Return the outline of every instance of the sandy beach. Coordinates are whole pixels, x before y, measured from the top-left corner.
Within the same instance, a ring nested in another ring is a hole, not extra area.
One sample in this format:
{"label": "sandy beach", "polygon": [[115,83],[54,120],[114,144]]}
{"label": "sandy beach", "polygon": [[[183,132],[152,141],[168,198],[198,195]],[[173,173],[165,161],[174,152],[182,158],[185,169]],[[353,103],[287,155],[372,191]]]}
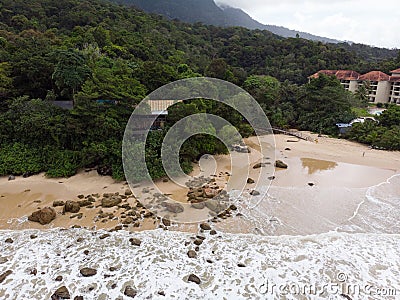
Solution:
{"label": "sandy beach", "polygon": [[[304,133],[312,136],[314,142],[306,141],[284,135],[275,135],[276,145],[276,157],[289,165],[288,169],[275,169],[274,180],[266,181],[265,188],[269,189],[270,197],[260,203],[268,213],[268,219],[285,225],[266,233],[273,234],[318,233],[333,230],[332,226],[326,226],[321,218],[331,220],[337,220],[342,223],[351,218],[358,207],[367,189],[384,182],[393,176],[400,173],[400,153],[375,150],[359,144],[340,139],[335,139]],[[127,182],[116,182],[109,177],[98,176],[95,170],[64,179],[48,179],[42,174],[26,178],[18,177],[10,182],[7,177],[0,178],[0,229],[15,229],[46,228],[80,226],[88,228],[105,229],[115,228],[127,218],[126,211],[120,207],[102,208],[99,202],[103,193],[123,195],[128,188]],[[62,214],[62,207],[55,207],[58,216],[51,224],[43,226],[38,223],[27,221],[27,216],[36,210],[48,206],[52,206],[54,201],[79,201],[81,196],[98,195],[97,201],[88,207],[82,207],[79,214]],[[228,218],[215,221],[217,228],[227,232],[238,233],[257,232],[257,227],[251,217],[247,219],[241,216],[237,218]],[[145,209],[139,208],[141,214],[135,226],[126,221],[125,228],[135,231],[159,228],[160,220]],[[229,156],[217,156],[211,173],[215,171],[217,184],[223,188],[229,178],[226,174],[230,173],[231,161]],[[168,195],[175,200],[185,202],[188,189],[178,186],[170,181],[166,182],[161,181],[156,182],[160,192]],[[250,138],[246,142],[252,149],[249,163],[252,165],[263,160],[257,149],[256,138]],[[137,201],[133,196],[128,196],[121,204],[127,204],[129,208],[136,207]],[[250,173],[242,175],[256,178],[262,169],[250,169]],[[185,225],[175,228],[186,231],[193,231],[198,227]],[[245,184],[244,189],[249,193],[253,188],[253,184]],[[192,175],[200,175],[200,167],[196,166]],[[244,208],[240,215],[245,213],[252,214]],[[324,198],[324,204],[317,200]],[[303,229],[293,231],[294,227]],[[107,214],[107,218],[99,218]],[[199,213],[195,210],[189,213]],[[141,191],[143,186],[138,187]]]}

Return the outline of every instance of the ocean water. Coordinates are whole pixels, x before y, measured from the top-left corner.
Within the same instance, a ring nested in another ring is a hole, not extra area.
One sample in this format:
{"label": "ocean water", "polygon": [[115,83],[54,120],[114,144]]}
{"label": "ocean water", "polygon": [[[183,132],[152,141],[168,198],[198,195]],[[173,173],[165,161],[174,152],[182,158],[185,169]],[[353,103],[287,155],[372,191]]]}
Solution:
{"label": "ocean water", "polygon": [[[341,294],[348,295],[353,299],[400,299],[400,175],[395,175],[380,184],[368,188],[308,187],[273,187],[268,190],[268,196],[255,207],[246,198],[246,194],[238,201],[239,211],[242,215],[214,225],[218,231],[217,235],[204,234],[206,240],[200,247],[197,258],[191,260],[187,255],[188,250],[194,249],[194,234],[160,230],[131,233],[125,231],[110,233],[110,237],[102,240],[98,237],[105,232],[80,229],[22,230],[12,230],[0,231],[0,275],[9,269],[13,272],[0,285],[0,299],[49,299],[56,289],[65,285],[71,293],[71,298],[81,295],[86,299],[130,299],[123,295],[126,286],[130,285],[138,291],[136,299],[344,299]],[[97,268],[97,274],[92,277],[81,277],[79,270],[84,267]],[[188,275],[194,273],[202,280],[200,285],[187,281]],[[143,241],[140,247],[131,246],[129,240],[132,236]],[[58,275],[64,276],[61,282],[54,281]],[[5,243],[6,238],[12,238],[14,243]],[[30,238],[31,234],[38,235],[34,240]],[[160,290],[164,292],[165,296],[159,295]]]}
{"label": "ocean water", "polygon": [[[354,299],[398,299],[400,294],[400,235],[329,233],[319,235],[266,237],[248,234],[220,234],[212,236],[205,234],[206,240],[200,247],[197,258],[191,260],[186,254],[189,249],[193,249],[192,234],[159,230],[130,234],[126,232],[114,232],[107,239],[100,240],[101,232],[92,232],[81,229],[54,229],[46,231],[27,230],[23,231],[1,231],[0,273],[9,270],[14,271],[0,285],[0,299],[49,299],[54,291],[65,284],[73,297],[81,295],[86,299],[130,299],[122,296],[127,284],[138,290],[137,299],[343,299],[340,294],[350,295]],[[79,270],[84,267],[97,268],[97,274],[92,277],[81,277]],[[202,280],[200,285],[186,281],[188,275],[194,273]],[[140,247],[131,246],[129,237],[139,238],[142,242]],[[4,244],[5,238],[13,238],[14,244]],[[59,275],[64,277],[60,283],[54,280]],[[37,234],[37,239],[31,239],[30,234]],[[36,275],[30,274],[34,268],[38,271]],[[110,271],[110,267],[115,267],[116,271]],[[158,295],[161,290],[166,296]],[[90,251],[86,256],[84,250]]]}
{"label": "ocean water", "polygon": [[[291,235],[309,235],[336,232],[382,234],[400,234],[400,173],[377,185],[367,188],[359,188],[336,186],[324,186],[280,187],[274,186],[270,187],[262,186],[257,189],[261,192],[260,198],[251,196],[245,192],[235,200],[242,216],[216,226],[225,232],[236,233],[244,233],[249,232],[268,236]],[[268,195],[263,197],[264,192]]]}

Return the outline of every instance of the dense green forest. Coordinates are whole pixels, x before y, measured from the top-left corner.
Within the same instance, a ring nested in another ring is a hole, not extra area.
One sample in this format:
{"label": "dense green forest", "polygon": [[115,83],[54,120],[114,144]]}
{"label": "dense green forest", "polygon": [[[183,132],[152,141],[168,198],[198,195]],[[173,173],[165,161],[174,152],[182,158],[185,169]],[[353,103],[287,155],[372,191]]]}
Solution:
{"label": "dense green forest", "polygon": [[[388,70],[398,67],[400,60],[364,59],[342,47],[296,38],[283,39],[265,31],[253,31],[242,28],[221,28],[199,24],[190,25],[176,21],[170,21],[129,8],[99,0],[62,0],[58,1],[42,0],[0,0],[0,175],[13,174],[30,174],[46,171],[48,176],[70,176],[83,167],[98,167],[99,172],[122,180],[121,145],[125,126],[134,107],[146,94],[167,83],[179,79],[204,75],[224,79],[244,87],[259,101],[273,124],[282,127],[294,127],[333,134],[335,130],[335,122],[347,122],[353,117],[352,107],[366,105],[342,88],[336,79],[324,77],[307,84],[307,76],[321,69],[352,69],[362,72],[374,69]],[[222,152],[227,151],[211,138],[203,136],[194,139],[182,156],[182,164],[187,166],[190,161],[209,151]],[[149,158],[159,157],[159,148],[164,132],[152,132],[149,138]],[[74,110],[64,110],[52,104],[55,100],[74,100]],[[185,104],[196,106],[197,111],[218,113],[215,107],[200,102]],[[152,177],[164,176],[158,160],[151,160]],[[238,117],[233,123],[242,133],[251,134]],[[118,100],[118,105],[96,103],[100,99]],[[222,117],[232,114],[223,110],[219,110]]]}

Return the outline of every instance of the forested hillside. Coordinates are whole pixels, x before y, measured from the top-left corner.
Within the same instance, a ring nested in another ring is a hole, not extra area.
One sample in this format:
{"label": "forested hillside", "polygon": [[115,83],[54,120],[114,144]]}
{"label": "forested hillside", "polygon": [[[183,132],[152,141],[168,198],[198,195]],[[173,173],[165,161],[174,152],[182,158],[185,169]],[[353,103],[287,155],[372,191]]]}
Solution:
{"label": "forested hillside", "polygon": [[[146,14],[137,10],[99,0],[31,0],[0,0],[0,174],[28,174],[46,171],[49,176],[68,176],[74,174],[78,168],[98,166],[101,174],[111,174],[117,178],[123,178],[121,158],[121,142],[126,123],[135,104],[148,93],[167,83],[178,79],[203,75],[224,79],[245,87],[261,102],[272,121],[281,126],[295,126],[305,129],[321,130],[323,123],[317,120],[311,126],[304,117],[302,111],[322,117],[313,105],[319,99],[310,99],[312,88],[295,85],[307,82],[307,76],[321,69],[353,69],[361,72],[373,69],[386,70],[397,66],[394,60],[372,62],[361,59],[354,53],[338,47],[296,38],[286,39],[278,37],[266,31],[253,31],[242,28],[221,28],[199,24],[191,25]],[[69,111],[60,109],[51,104],[53,100],[75,100],[75,109]],[[338,106],[337,115],[345,120],[349,118],[350,107],[346,94],[345,103]],[[327,82],[328,92],[342,91],[338,82]],[[120,101],[118,105],[97,104],[95,100],[108,99]],[[152,137],[155,146],[150,148],[153,156],[157,156],[159,136]],[[205,149],[198,149],[185,158],[193,159]],[[164,175],[157,170],[153,175],[157,177]],[[329,113],[329,107],[323,107],[324,112]],[[327,131],[333,130],[330,122]]]}

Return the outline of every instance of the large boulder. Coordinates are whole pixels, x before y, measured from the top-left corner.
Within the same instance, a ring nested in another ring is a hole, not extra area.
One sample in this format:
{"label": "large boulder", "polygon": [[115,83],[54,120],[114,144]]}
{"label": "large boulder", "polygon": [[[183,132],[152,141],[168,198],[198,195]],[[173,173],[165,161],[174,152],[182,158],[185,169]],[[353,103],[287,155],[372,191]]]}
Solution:
{"label": "large boulder", "polygon": [[42,209],[34,212],[28,217],[29,222],[30,221],[37,222],[43,225],[49,224],[50,222],[56,218],[56,212],[53,208],[49,207],[46,207]]}
{"label": "large boulder", "polygon": [[217,200],[208,200],[205,204],[208,209],[216,213],[219,213],[223,211],[227,208],[226,205]]}
{"label": "large boulder", "polygon": [[278,160],[275,162],[275,167],[285,169],[289,168],[288,167],[288,165],[283,162],[284,161]]}
{"label": "large boulder", "polygon": [[80,211],[80,204],[78,202],[72,201],[67,201],[64,206],[64,208],[63,212],[66,213],[66,212],[77,213]]}
{"label": "large boulder", "polygon": [[215,198],[213,197],[217,196],[218,192],[216,189],[208,188],[204,188],[204,192],[203,190],[204,196],[206,198]]}

